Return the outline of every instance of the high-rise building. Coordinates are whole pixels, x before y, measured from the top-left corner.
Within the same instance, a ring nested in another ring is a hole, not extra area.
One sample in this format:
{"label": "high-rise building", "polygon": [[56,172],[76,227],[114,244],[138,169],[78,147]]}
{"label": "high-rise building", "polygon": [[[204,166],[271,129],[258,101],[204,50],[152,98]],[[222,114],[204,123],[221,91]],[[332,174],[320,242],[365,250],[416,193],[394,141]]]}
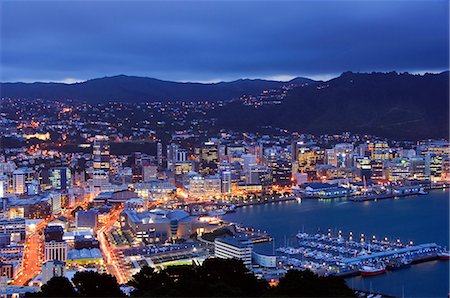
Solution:
{"label": "high-rise building", "polygon": [[157,144],[157,166],[160,167],[162,166],[163,162],[163,147],[161,143],[159,141]]}
{"label": "high-rise building", "polygon": [[252,154],[243,154],[242,157],[242,162],[243,160],[242,166],[243,164],[243,170],[246,175],[249,173],[251,167],[257,165],[257,159],[256,155]]}
{"label": "high-rise building", "polygon": [[372,160],[379,160],[383,161],[389,159],[389,153],[390,149],[388,143],[384,141],[375,141],[377,142],[370,143],[369,146],[369,151],[371,152],[371,156]]}
{"label": "high-rise building", "polygon": [[221,171],[222,183],[222,193],[228,194],[231,193],[232,189],[232,187],[231,182],[232,184],[231,172],[229,171],[223,171],[222,173]]}
{"label": "high-rise building", "polygon": [[59,190],[66,190],[70,187],[71,183],[71,173],[69,168],[67,167],[56,167],[58,168],[54,168],[50,169],[50,179],[52,187],[53,188]]}
{"label": "high-rise building", "polygon": [[110,165],[110,152],[109,137],[104,135],[96,135],[94,139],[93,148],[93,166],[95,170],[103,170],[107,172],[109,171]]}
{"label": "high-rise building", "polygon": [[13,172],[13,185],[14,193],[17,194],[21,195],[26,193],[26,184],[30,182],[34,179],[34,172],[32,169],[26,168],[19,168]]}
{"label": "high-rise building", "polygon": [[199,172],[203,175],[212,175],[216,174],[218,170],[219,158],[218,147],[216,143],[212,142],[205,142],[202,147],[197,150],[199,157],[200,164],[199,165]]}

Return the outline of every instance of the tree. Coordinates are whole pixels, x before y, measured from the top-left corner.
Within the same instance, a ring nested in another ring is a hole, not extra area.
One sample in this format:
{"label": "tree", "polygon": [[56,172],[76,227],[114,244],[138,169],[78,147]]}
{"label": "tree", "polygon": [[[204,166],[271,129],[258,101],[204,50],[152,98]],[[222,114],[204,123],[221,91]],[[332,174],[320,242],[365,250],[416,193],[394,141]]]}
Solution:
{"label": "tree", "polygon": [[170,266],[163,270],[156,272],[152,269],[148,267],[144,267],[139,273],[135,274],[129,284],[137,289],[133,292],[133,296],[146,296],[197,297],[226,296],[230,297],[243,296],[260,296],[267,290],[268,286],[267,282],[259,279],[250,272],[243,264],[240,260],[208,259],[200,266],[185,265],[181,266]]}
{"label": "tree", "polygon": [[334,276],[319,276],[308,270],[303,271],[295,270],[289,270],[279,281],[278,285],[270,291],[270,296],[281,297],[283,296],[288,297],[355,297],[355,295],[351,289],[347,286],[344,279]]}
{"label": "tree", "polygon": [[116,278],[111,275],[102,273],[102,274],[92,271],[84,271],[80,272],[77,272],[72,280],[76,288],[79,295],[85,297],[125,297],[124,293],[120,290],[120,286],[117,282]]}
{"label": "tree", "polygon": [[63,277],[53,277],[45,284],[41,288],[40,292],[32,293],[26,293],[25,297],[76,297],[78,296],[71,282],[67,278]]}

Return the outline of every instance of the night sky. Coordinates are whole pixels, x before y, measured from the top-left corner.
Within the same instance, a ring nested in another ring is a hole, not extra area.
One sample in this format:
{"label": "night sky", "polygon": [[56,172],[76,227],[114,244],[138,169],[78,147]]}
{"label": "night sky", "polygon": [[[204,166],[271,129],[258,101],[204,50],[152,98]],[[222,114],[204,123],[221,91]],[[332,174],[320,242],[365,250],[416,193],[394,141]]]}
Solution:
{"label": "night sky", "polygon": [[74,81],[120,74],[147,76],[168,80],[205,82],[246,78],[289,79],[297,75],[321,79],[333,77],[344,71],[386,71],[435,72],[448,69],[449,33],[449,6],[447,0],[404,1],[332,1],[263,1],[214,1],[134,1],[21,1],[1,0],[1,81]]}

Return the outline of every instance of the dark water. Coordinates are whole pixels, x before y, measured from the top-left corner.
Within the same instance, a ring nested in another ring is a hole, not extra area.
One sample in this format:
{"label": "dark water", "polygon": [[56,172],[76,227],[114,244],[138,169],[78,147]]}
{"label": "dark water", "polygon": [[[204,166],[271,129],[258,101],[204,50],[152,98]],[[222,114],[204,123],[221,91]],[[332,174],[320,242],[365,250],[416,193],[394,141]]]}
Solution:
{"label": "dark water", "polygon": [[[344,200],[325,201],[307,200],[276,203],[239,208],[235,214],[226,214],[225,219],[269,232],[274,237],[276,247],[284,246],[286,242],[295,241],[295,235],[299,230],[312,233],[319,230],[325,232],[330,228],[336,231],[340,229],[346,236],[351,230],[355,236],[363,233],[368,236],[374,235],[378,238],[385,237],[407,241],[412,241],[417,244],[433,242],[443,246],[449,247],[449,191],[431,191],[428,195],[395,199],[390,199],[373,202],[356,203]],[[449,290],[449,261],[434,261],[415,265],[410,268],[368,278],[357,277],[348,279],[348,284],[355,288],[374,291],[399,296],[412,297],[447,297]],[[272,244],[263,244],[255,249],[262,251],[272,251]]]}

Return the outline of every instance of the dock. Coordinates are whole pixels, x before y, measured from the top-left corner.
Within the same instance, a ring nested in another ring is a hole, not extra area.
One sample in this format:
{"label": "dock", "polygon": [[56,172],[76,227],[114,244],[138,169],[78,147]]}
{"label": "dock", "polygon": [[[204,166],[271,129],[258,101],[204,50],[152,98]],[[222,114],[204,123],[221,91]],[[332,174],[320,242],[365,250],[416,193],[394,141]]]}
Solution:
{"label": "dock", "polygon": [[[442,247],[435,243],[415,244],[411,242],[407,243],[402,243],[399,239],[390,241],[386,238],[379,240],[374,237],[368,239],[364,234],[355,237],[355,241],[351,232],[348,238],[344,238],[340,230],[337,236],[332,234],[330,229],[327,234],[318,234],[298,233],[296,236],[298,241],[295,246],[287,247],[281,247],[276,250],[279,257],[279,261],[287,268],[296,268],[302,270],[309,269],[318,274],[335,275],[346,277],[355,276],[360,274],[360,269],[364,266],[369,266],[375,264],[392,264],[400,260],[414,264],[438,259],[438,254],[443,251]],[[394,268],[391,270],[399,270]]]}

